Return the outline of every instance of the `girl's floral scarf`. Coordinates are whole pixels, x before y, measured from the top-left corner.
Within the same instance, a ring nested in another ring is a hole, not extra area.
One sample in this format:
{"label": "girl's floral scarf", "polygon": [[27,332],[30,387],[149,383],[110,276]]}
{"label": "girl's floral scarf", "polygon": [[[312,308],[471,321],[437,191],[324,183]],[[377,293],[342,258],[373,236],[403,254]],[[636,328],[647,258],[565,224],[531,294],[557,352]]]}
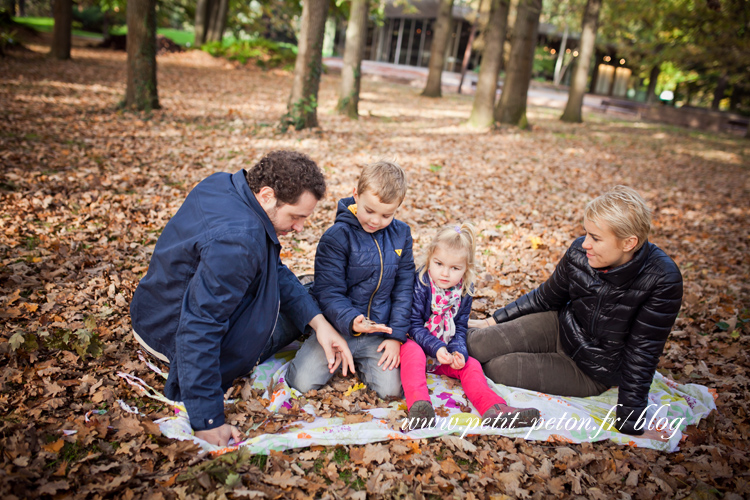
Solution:
{"label": "girl's floral scarf", "polygon": [[454,336],[456,332],[454,318],[458,311],[461,302],[462,280],[456,285],[448,289],[443,289],[436,286],[430,276],[431,298],[431,310],[432,314],[424,326],[436,337],[447,344]]}

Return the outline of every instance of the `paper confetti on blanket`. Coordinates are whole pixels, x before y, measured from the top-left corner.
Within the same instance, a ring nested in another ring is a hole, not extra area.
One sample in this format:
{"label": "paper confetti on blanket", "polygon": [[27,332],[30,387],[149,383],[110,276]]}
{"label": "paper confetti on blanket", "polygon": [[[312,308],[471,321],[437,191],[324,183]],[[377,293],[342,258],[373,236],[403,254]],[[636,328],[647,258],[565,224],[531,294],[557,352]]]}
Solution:
{"label": "paper confetti on blanket", "polygon": [[[476,408],[471,407],[473,416],[462,412],[460,406],[468,404],[459,383],[446,378],[428,374],[427,380],[433,404],[437,408],[442,406],[450,414],[438,418],[436,427],[402,432],[389,416],[395,410],[406,408],[403,402],[393,402],[390,407],[362,410],[374,416],[370,421],[346,424],[343,418],[318,418],[311,403],[301,407],[316,418],[311,422],[301,420],[281,433],[258,435],[228,448],[218,448],[194,437],[183,404],[170,401],[142,380],[127,373],[118,374],[142,395],[165,402],[175,407],[175,416],[156,420],[164,436],[180,440],[195,440],[205,451],[220,454],[240,446],[249,448],[252,454],[269,454],[270,450],[279,451],[316,445],[359,445],[395,439],[418,439],[450,434],[458,435],[491,434],[530,440],[569,443],[591,442],[609,439],[616,443],[673,452],[678,449],[683,429],[688,425],[696,424],[715,408],[715,390],[696,384],[679,384],[657,372],[651,386],[648,411],[643,417],[644,423],[654,422],[670,426],[662,432],[671,437],[667,443],[620,433],[607,425],[615,416],[618,392],[613,388],[598,396],[585,398],[556,396],[489,383],[492,388],[512,406],[538,408],[543,418],[533,428],[501,429],[482,426]],[[253,389],[265,389],[264,398],[270,400],[267,411],[276,412],[300,396],[297,391],[289,388],[283,380],[288,366],[300,344],[294,343],[256,368],[251,377]],[[159,368],[147,362],[152,369],[166,377]]]}

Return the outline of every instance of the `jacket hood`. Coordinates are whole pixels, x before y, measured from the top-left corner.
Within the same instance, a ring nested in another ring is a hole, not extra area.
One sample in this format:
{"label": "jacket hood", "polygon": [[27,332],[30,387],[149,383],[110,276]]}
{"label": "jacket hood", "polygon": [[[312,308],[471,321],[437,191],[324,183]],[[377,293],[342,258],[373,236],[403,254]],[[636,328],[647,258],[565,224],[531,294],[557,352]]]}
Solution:
{"label": "jacket hood", "polygon": [[348,198],[343,198],[338,202],[335,222],[342,222],[350,225],[356,228],[362,229],[361,225],[355,214],[356,214],[357,205],[354,197],[346,197]]}

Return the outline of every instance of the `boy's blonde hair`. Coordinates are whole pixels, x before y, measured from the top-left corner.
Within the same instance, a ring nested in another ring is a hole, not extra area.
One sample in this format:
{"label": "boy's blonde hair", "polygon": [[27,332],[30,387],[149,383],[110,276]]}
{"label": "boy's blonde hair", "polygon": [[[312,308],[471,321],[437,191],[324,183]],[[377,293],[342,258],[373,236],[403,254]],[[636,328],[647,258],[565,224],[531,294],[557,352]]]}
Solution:
{"label": "boy's blonde hair", "polygon": [[387,204],[398,202],[400,205],[404,198],[407,190],[407,182],[404,170],[395,161],[385,160],[380,160],[374,163],[366,165],[363,169],[359,178],[357,189],[358,194],[361,195],[368,190],[373,192],[379,198],[382,203]]}
{"label": "boy's blonde hair", "polygon": [[585,208],[585,218],[593,222],[604,222],[609,226],[617,238],[622,239],[632,236],[637,237],[638,242],[634,250],[639,250],[646,242],[650,232],[651,224],[651,211],[641,196],[632,188],[621,185],[617,185],[607,192],[588,203]]}
{"label": "boy's blonde hair", "polygon": [[461,251],[466,252],[466,263],[467,265],[463,280],[461,295],[474,295],[473,284],[475,277],[475,252],[476,254],[475,232],[473,226],[467,222],[460,225],[451,225],[441,228],[428,247],[421,264],[418,277],[421,283],[426,285],[429,283],[424,279],[428,269],[430,261],[437,247],[440,246],[446,250]]}

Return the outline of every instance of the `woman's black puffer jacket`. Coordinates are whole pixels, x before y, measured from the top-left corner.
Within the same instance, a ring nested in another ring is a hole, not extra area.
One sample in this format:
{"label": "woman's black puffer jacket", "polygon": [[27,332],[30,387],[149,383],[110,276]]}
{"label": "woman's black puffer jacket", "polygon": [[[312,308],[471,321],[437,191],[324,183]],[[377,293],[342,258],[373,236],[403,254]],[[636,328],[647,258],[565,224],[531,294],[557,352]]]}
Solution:
{"label": "woman's black puffer jacket", "polygon": [[680,309],[683,292],[682,277],[676,264],[661,249],[647,241],[626,264],[604,271],[590,267],[582,245],[585,237],[580,237],[570,247],[557,266],[552,276],[540,286],[492,315],[499,324],[529,314],[555,310],[559,312],[561,343],[564,350],[589,377],[608,386],[619,386],[616,427],[626,434],[642,434],[645,428],[634,429],[647,404],[648,392],[663,348]]}

